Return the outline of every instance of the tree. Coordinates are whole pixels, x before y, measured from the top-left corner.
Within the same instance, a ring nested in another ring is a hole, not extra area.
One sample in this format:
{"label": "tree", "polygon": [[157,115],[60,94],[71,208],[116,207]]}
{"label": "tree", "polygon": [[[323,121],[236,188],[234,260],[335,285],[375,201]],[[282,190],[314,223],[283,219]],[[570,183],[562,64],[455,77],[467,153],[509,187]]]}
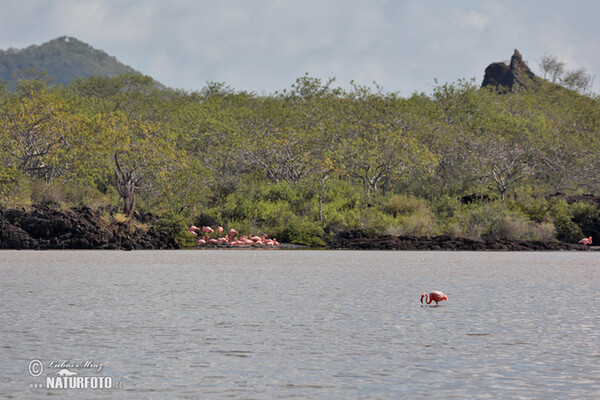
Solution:
{"label": "tree", "polygon": [[407,173],[415,169],[427,169],[435,164],[435,156],[413,138],[404,132],[388,129],[382,125],[366,122],[359,126],[343,141],[344,163],[348,175],[360,180],[367,195],[376,197],[380,188],[384,193],[389,190],[392,182],[400,179]]}
{"label": "tree", "polygon": [[500,138],[493,139],[487,138],[479,138],[471,141],[469,150],[475,159],[475,173],[481,178],[493,184],[500,195],[501,201],[504,202],[506,193],[514,184],[527,176],[531,170],[531,166],[529,162],[531,158],[528,146],[523,144],[511,143]]}
{"label": "tree", "polygon": [[583,68],[577,70],[568,72],[561,77],[560,81],[561,85],[567,88],[578,92],[584,94],[590,93],[593,85],[594,79],[591,75],[587,74],[585,69]]}
{"label": "tree", "polygon": [[116,113],[110,115],[109,135],[105,155],[114,159],[114,171],[115,185],[120,196],[123,200],[123,213],[130,216],[134,213],[136,190],[142,186],[148,191],[152,191],[156,180],[167,174],[177,160],[177,155],[174,139],[172,132],[159,124],[135,120],[129,120],[124,114]]}
{"label": "tree", "polygon": [[548,76],[552,83],[557,83],[567,88],[583,94],[590,94],[595,78],[586,72],[585,68],[581,68],[573,71],[568,71],[565,67],[566,63],[551,55],[543,55],[540,60],[539,65],[542,70],[544,80]]}
{"label": "tree", "polygon": [[545,54],[547,55],[542,56],[538,64],[542,71],[544,80],[548,77],[550,78],[551,82],[556,83],[558,82],[560,77],[564,74],[565,70],[565,63],[554,56]]}
{"label": "tree", "polygon": [[65,107],[65,105],[56,94],[48,90],[43,82],[35,82],[21,81],[18,90],[18,94],[13,96],[5,102],[0,120],[0,146],[8,156],[7,164],[29,175],[47,180],[67,172],[63,165],[59,162],[58,154],[69,150],[71,146],[72,125],[75,118]]}
{"label": "tree", "polygon": [[119,152],[115,152],[114,157],[116,167],[115,174],[115,178],[117,190],[124,202],[123,213],[128,216],[132,216],[135,206],[135,188],[139,185],[143,178],[134,168],[128,169],[123,168],[119,162],[118,156]]}

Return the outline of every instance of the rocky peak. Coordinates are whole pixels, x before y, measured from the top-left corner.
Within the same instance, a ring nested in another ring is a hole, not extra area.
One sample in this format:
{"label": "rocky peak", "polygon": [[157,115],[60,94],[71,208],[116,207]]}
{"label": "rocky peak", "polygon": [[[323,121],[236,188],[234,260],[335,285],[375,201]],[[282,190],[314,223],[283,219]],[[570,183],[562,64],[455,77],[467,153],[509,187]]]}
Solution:
{"label": "rocky peak", "polygon": [[509,92],[517,92],[530,89],[535,85],[535,75],[523,60],[519,51],[515,49],[509,65],[503,62],[495,62],[491,64],[486,68],[482,87],[489,86],[502,87]]}

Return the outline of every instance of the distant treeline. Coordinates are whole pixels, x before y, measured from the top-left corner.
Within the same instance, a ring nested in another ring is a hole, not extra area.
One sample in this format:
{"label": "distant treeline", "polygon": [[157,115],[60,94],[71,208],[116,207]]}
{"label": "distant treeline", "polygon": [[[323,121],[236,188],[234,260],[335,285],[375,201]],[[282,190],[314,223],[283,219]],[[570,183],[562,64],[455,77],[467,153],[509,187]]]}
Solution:
{"label": "distant treeline", "polygon": [[289,89],[269,95],[238,92],[220,83],[210,83],[198,93],[158,88],[150,77],[127,73],[116,78],[91,77],[77,79],[67,86],[51,85],[43,79],[20,80],[14,90],[0,89],[0,196],[4,209],[42,203],[65,208],[81,204],[114,213],[118,209],[126,218],[149,212],[159,217],[154,224],[184,239],[186,226],[217,224],[250,233],[264,232],[283,241],[319,246],[337,232],[361,229],[373,234],[447,235],[464,237],[574,241],[589,233],[599,219],[597,207],[590,203],[565,201],[567,195],[598,193],[600,181],[600,103],[595,95],[582,95],[546,81],[531,90],[514,93],[480,87],[470,80],[435,86],[431,95],[416,93],[409,97],[353,84],[351,91],[334,87],[334,80],[323,81],[307,75],[299,78]]}

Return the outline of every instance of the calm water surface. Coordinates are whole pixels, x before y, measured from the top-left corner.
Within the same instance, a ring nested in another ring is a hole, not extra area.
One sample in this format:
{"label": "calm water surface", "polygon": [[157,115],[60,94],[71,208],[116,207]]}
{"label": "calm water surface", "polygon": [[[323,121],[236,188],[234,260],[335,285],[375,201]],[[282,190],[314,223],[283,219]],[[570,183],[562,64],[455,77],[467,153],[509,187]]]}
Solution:
{"label": "calm water surface", "polygon": [[[44,252],[0,251],[0,398],[31,398],[53,396],[76,398],[226,398],[369,399],[424,398],[435,395],[451,398],[600,399],[600,265],[597,253],[569,252],[562,253],[273,251],[50,251]],[[49,364],[66,360],[74,362],[92,361],[104,364],[99,374],[89,369],[70,368],[81,376],[110,376],[124,387],[110,390],[30,388],[59,372]],[[423,307],[419,301],[422,291],[442,290],[450,300],[439,307]],[[41,377],[32,377],[27,368],[34,358],[45,367]]]}

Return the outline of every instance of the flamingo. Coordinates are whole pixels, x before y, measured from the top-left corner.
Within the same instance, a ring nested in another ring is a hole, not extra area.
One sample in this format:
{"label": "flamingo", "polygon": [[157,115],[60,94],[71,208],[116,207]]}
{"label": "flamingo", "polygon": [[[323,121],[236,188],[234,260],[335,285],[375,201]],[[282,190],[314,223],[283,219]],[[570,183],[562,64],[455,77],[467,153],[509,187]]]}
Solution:
{"label": "flamingo", "polygon": [[588,250],[587,245],[591,245],[592,243],[592,239],[591,235],[589,238],[583,238],[577,242],[583,244],[585,249]]}
{"label": "flamingo", "polygon": [[435,301],[437,307],[439,301],[448,300],[446,295],[439,291],[433,291],[428,295],[427,293],[423,293],[421,296],[421,303],[423,303],[423,299],[425,298],[426,304],[431,304],[432,301]]}
{"label": "flamingo", "polygon": [[231,228],[229,232],[229,238],[230,244],[234,239],[235,235],[238,233],[235,229]]}
{"label": "flamingo", "polygon": [[198,242],[196,243],[201,244],[206,244],[206,241],[204,239],[200,239],[196,241]]}
{"label": "flamingo", "polygon": [[219,243],[225,243],[229,242],[229,236],[227,235],[224,237],[219,237],[218,239]]}
{"label": "flamingo", "polygon": [[197,235],[197,232],[195,232],[201,229],[199,228],[194,225],[193,225],[188,229],[188,233],[195,235]]}
{"label": "flamingo", "polygon": [[208,241],[208,234],[209,234],[215,231],[209,226],[204,226],[200,229],[205,233],[204,238],[204,239]]}

